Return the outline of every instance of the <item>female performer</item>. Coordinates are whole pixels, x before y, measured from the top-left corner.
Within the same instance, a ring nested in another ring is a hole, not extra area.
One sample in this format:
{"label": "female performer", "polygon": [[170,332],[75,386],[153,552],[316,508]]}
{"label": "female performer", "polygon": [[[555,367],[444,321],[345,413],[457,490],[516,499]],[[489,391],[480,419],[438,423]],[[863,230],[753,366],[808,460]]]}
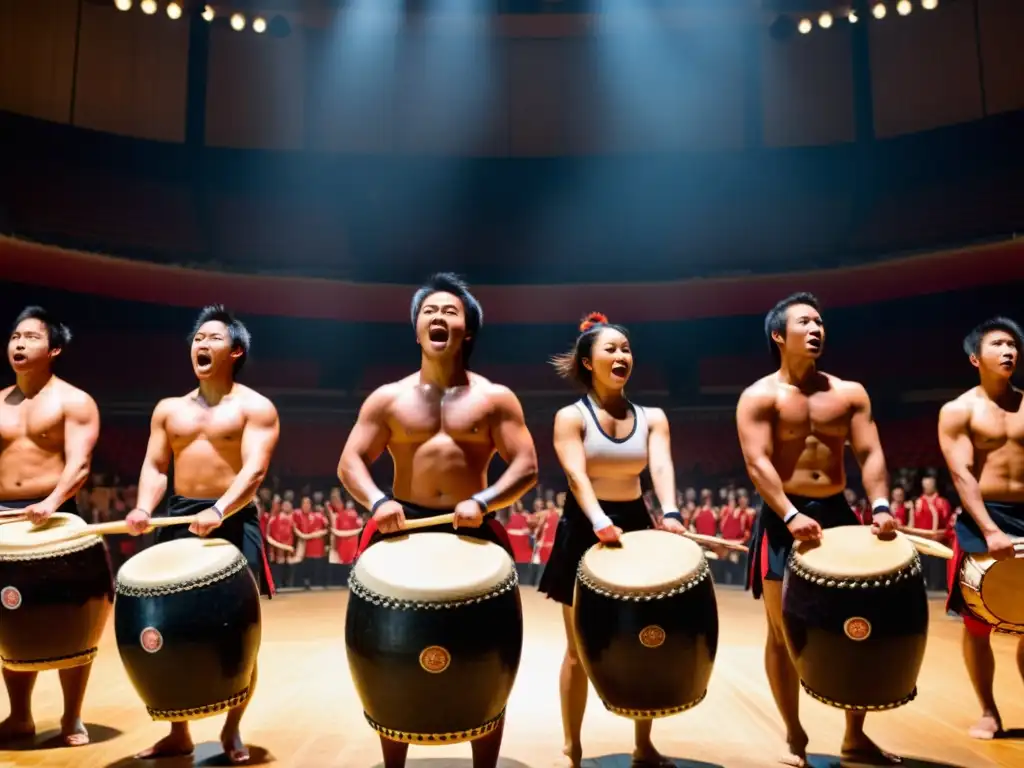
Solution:
{"label": "female performer", "polygon": [[[664,513],[664,528],[677,533],[683,532],[675,502],[676,494],[667,417],[661,409],[633,406],[623,392],[634,366],[627,329],[609,323],[605,316],[594,312],[580,324],[580,335],[571,351],[552,360],[560,375],[583,386],[586,396],[555,414],[554,447],[568,480],[569,490],[551,554],[538,589],[562,605],[567,647],[560,674],[560,690],[566,754],[575,768],[582,760],[581,731],[588,692],[588,680],[578,654],[573,631],[571,610],[577,567],[587,550],[597,542],[616,543],[623,532],[652,528],[653,524],[642,497],[640,475],[649,463],[654,489]],[[633,768],[675,765],[661,756],[650,741],[652,721],[636,721]]]}

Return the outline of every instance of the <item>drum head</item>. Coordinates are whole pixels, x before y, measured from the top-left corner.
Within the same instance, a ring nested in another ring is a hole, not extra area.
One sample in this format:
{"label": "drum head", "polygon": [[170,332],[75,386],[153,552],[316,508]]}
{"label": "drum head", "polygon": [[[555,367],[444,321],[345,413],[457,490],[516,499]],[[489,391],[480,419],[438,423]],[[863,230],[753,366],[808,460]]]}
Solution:
{"label": "drum head", "polygon": [[1024,560],[1015,558],[992,563],[988,569],[983,580],[981,594],[985,606],[992,614],[1005,623],[1024,627],[1024,602],[1021,598],[1024,587]]}
{"label": "drum head", "polygon": [[702,568],[705,561],[702,548],[691,540],[679,535],[659,530],[642,530],[622,534],[620,547],[597,544],[587,551],[581,563],[581,569],[588,579],[611,592],[643,593],[652,594],[672,589],[696,575]]}
{"label": "drum head", "polygon": [[54,539],[59,539],[86,526],[86,522],[76,515],[56,512],[40,529],[35,529],[34,524],[26,520],[0,524],[0,559],[9,554],[23,560],[28,555],[49,555],[67,551],[81,550],[96,543],[101,539],[97,536],[87,536],[67,541],[54,543]]}
{"label": "drum head", "polygon": [[487,594],[507,580],[514,572],[513,562],[505,550],[494,543],[446,533],[425,532],[381,541],[368,548],[357,560],[353,574],[368,590],[397,600],[435,602],[466,599]]}
{"label": "drum head", "polygon": [[183,538],[155,545],[144,550],[131,558],[123,565],[118,574],[118,582],[126,586],[145,588],[167,587],[189,581],[204,579],[230,567],[243,557],[240,551],[229,542],[219,539]]}
{"label": "drum head", "polygon": [[820,543],[801,542],[794,549],[794,555],[802,566],[815,573],[834,578],[869,578],[897,572],[913,563],[916,557],[916,549],[904,536],[897,534],[892,540],[881,540],[871,532],[870,526],[856,525],[824,529]]}

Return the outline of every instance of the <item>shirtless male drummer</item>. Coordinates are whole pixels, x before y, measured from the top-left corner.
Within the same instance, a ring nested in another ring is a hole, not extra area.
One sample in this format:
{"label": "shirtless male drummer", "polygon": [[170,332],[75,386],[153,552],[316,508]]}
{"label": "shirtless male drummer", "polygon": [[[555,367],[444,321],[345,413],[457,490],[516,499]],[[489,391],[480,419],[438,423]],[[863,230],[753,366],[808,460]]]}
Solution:
{"label": "shirtless male drummer", "polygon": [[[846,484],[843,453],[848,440],[860,465],[863,484],[873,503],[873,529],[877,534],[895,531],[895,522],[890,514],[886,466],[868,396],[862,385],[820,372],[816,364],[823,351],[825,332],[817,299],[809,293],[796,293],[776,304],[765,318],[765,335],[779,370],[754,383],[742,393],[737,408],[737,427],[748,474],[763,500],[752,540],[748,568],[755,599],[763,594],[769,625],[765,661],[769,683],[787,730],[788,753],[779,762],[800,768],[807,766],[808,737],[799,720],[799,677],[786,645],[783,624],[782,580],[793,541],[813,541],[821,538],[822,528],[859,524],[843,495]],[[898,765],[898,759],[884,753],[863,731],[864,713],[848,712],[840,766],[849,767]]]}
{"label": "shirtless male drummer", "polygon": [[[16,384],[0,391],[0,508],[22,508],[32,522],[41,523],[56,511],[77,514],[76,494],[89,476],[92,454],[99,435],[100,421],[97,405],[89,395],[51,373],[53,364],[72,339],[69,329],[41,307],[29,306],[16,319],[8,342],[8,359],[16,377]],[[12,712],[0,725],[0,743],[33,736],[36,729],[31,710],[31,697],[38,673],[15,671],[2,669]],[[80,715],[92,663],[58,671],[66,708],[61,720],[61,736],[66,746],[88,745],[89,737]]]}
{"label": "shirtless male drummer", "polygon": [[[138,485],[137,506],[126,519],[135,536],[148,530],[151,515],[166,493],[171,460],[174,467],[174,488],[167,505],[168,516],[197,515],[191,527],[171,526],[158,528],[157,543],[191,535],[205,536],[215,531],[215,536],[233,543],[244,555],[262,594],[269,595],[273,588],[263,548],[255,497],[266,476],[279,433],[278,411],[266,397],[234,381],[246,360],[250,345],[249,330],[221,305],[204,307],[195,324],[191,341],[191,360],[199,387],[183,397],[166,398],[158,403],[152,416],[150,438]],[[137,757],[144,759],[190,755],[195,750],[187,722],[172,722],[170,734]],[[246,763],[251,757],[238,729],[249,700],[229,711],[220,737],[225,753],[232,764]],[[251,689],[257,684],[254,670]]]}
{"label": "shirtless male drummer", "polygon": [[[1011,383],[1024,341],[1021,326],[1006,317],[996,317],[981,324],[964,339],[963,348],[979,375],[980,383],[941,408],[938,425],[940,446],[965,511],[956,522],[956,556],[950,574],[949,608],[964,615],[963,657],[982,710],[981,719],[968,730],[971,737],[991,740],[1003,731],[1003,723],[993,695],[995,661],[991,645],[992,628],[974,616],[964,602],[959,581],[960,570],[966,555],[986,552],[999,560],[1024,556],[1024,394]],[[1024,679],[1024,637],[1020,639],[1017,651],[1017,666]]]}
{"label": "shirtless male drummer", "polygon": [[[510,390],[468,371],[469,360],[484,317],[480,305],[460,279],[450,274],[436,274],[413,295],[411,315],[422,357],[419,372],[379,388],[366,399],[340,458],[338,476],[350,495],[373,513],[373,522],[382,535],[401,531],[406,520],[453,511],[460,534],[481,536],[509,548],[507,538],[492,516],[485,521],[484,513],[511,506],[536,484],[537,457],[520,402]],[[497,765],[504,723],[489,735],[472,742],[474,768],[493,768]],[[381,490],[374,481],[368,468],[387,448],[394,464],[393,497]],[[408,746],[380,736],[385,768],[404,767]],[[507,469],[493,485],[487,487],[487,470],[496,451],[507,463]]]}

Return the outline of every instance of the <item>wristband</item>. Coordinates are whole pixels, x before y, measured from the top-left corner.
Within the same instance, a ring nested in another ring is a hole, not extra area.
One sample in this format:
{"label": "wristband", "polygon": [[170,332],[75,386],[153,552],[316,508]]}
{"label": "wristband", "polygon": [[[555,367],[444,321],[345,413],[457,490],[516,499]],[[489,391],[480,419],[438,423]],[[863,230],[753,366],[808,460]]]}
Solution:
{"label": "wristband", "polygon": [[800,514],[800,513],[794,506],[783,518],[784,525],[788,525],[794,518]]}
{"label": "wristband", "polygon": [[891,514],[889,500],[882,498],[878,498],[872,504],[872,515],[885,514]]}
{"label": "wristband", "polygon": [[591,522],[595,533],[607,528],[613,526],[613,522],[603,511],[599,511],[590,517]]}
{"label": "wristband", "polygon": [[681,523],[682,521],[682,515],[678,509],[672,509],[668,510],[663,510],[663,519],[673,519]]}
{"label": "wristband", "polygon": [[486,515],[489,511],[487,502],[486,502],[477,495],[475,495],[469,498],[480,506],[482,513]]}
{"label": "wristband", "polygon": [[210,509],[215,512],[220,520],[223,520],[225,516],[224,512],[220,510],[220,509],[216,504],[212,506],[211,505]]}
{"label": "wristband", "polygon": [[381,496],[375,501],[371,504],[370,510],[371,514],[374,514],[380,506],[392,499],[386,494]]}
{"label": "wristband", "polygon": [[152,513],[147,510],[140,508],[137,507],[135,511],[139,511],[144,513],[148,519],[152,517]]}

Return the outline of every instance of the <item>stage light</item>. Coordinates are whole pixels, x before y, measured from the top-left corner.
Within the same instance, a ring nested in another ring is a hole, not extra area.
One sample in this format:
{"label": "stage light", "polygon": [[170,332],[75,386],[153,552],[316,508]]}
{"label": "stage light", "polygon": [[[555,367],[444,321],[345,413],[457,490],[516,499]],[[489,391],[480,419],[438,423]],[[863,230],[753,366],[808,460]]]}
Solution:
{"label": "stage light", "polygon": [[848,18],[849,23],[853,24],[858,22],[859,18],[854,10],[851,9],[848,14],[847,18]]}
{"label": "stage light", "polygon": [[156,0],[141,0],[140,8],[145,15],[152,15],[156,13],[158,9],[158,5]]}
{"label": "stage light", "polygon": [[265,19],[261,17],[257,17],[253,20],[252,27],[253,31],[258,34],[261,34],[265,32],[267,28],[267,23]]}
{"label": "stage light", "polygon": [[887,11],[886,6],[882,3],[876,3],[872,9],[872,13],[875,19],[880,20],[884,19],[886,15]]}
{"label": "stage light", "polygon": [[209,5],[206,5],[202,13],[202,18],[208,22],[212,22],[215,17],[215,11],[213,7]]}
{"label": "stage light", "polygon": [[938,0],[922,0],[921,5],[924,10],[935,10],[938,6]]}
{"label": "stage light", "polygon": [[168,17],[173,20],[177,20],[181,18],[182,14],[182,7],[176,2],[172,2],[167,5],[166,12]]}
{"label": "stage light", "polygon": [[912,12],[913,8],[912,3],[908,0],[899,0],[896,7],[898,14],[902,16],[907,16]]}
{"label": "stage light", "polygon": [[799,21],[798,26],[798,31],[802,34],[808,34],[812,31],[813,25],[809,19],[804,18]]}
{"label": "stage light", "polygon": [[115,0],[114,4],[117,10],[125,12],[131,10],[132,6],[132,0]]}
{"label": "stage light", "polygon": [[828,12],[825,12],[820,15],[818,22],[821,28],[826,29],[832,27],[833,23],[833,18],[832,14]]}
{"label": "stage light", "polygon": [[230,19],[230,26],[236,31],[243,31],[246,25],[246,20],[244,15],[240,13],[234,13]]}

